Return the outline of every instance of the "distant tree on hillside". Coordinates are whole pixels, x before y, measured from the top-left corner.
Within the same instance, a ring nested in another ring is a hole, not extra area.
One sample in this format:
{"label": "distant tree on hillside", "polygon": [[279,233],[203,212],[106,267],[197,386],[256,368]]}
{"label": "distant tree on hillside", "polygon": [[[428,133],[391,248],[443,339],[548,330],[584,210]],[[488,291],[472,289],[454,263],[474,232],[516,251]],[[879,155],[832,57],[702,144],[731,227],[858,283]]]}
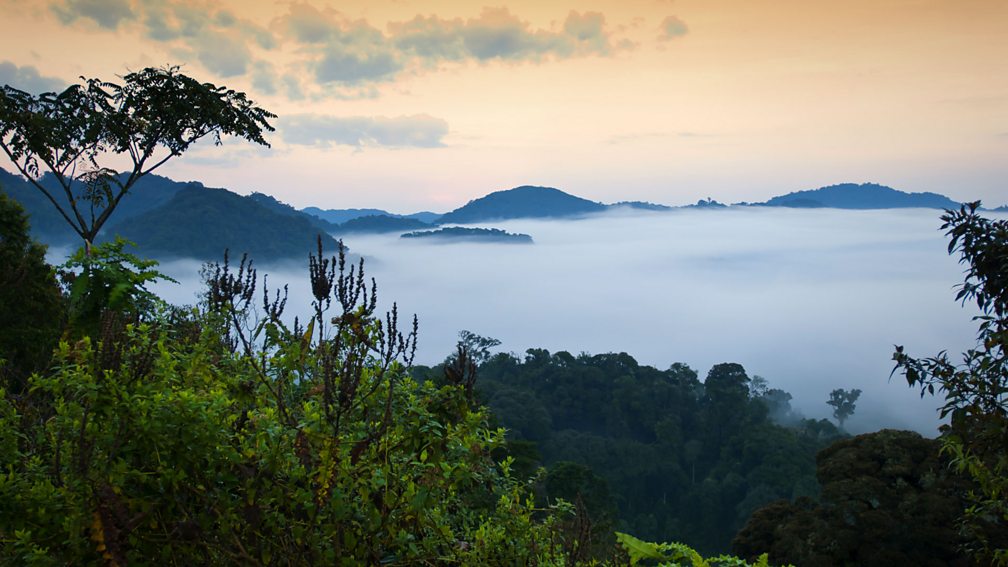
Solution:
{"label": "distant tree on hillside", "polygon": [[839,389],[835,389],[830,394],[827,404],[833,407],[833,416],[837,421],[840,428],[842,429],[845,421],[853,414],[856,408],[856,402],[862,392],[860,389],[853,389],[849,390]]}

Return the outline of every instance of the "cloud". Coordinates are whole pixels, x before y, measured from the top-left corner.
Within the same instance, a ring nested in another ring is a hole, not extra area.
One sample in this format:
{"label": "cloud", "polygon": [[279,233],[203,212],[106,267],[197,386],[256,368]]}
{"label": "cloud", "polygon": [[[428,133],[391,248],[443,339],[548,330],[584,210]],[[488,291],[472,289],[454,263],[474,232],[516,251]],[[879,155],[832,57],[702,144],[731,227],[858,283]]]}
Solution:
{"label": "cloud", "polygon": [[278,130],[285,141],[291,144],[326,147],[345,145],[359,148],[376,146],[391,147],[417,147],[426,148],[443,146],[442,140],[449,130],[447,122],[442,119],[423,114],[397,117],[341,117],[313,114],[298,114],[281,117],[278,121]]}
{"label": "cloud", "polygon": [[0,61],[0,85],[7,85],[34,94],[45,92],[61,91],[69,84],[65,81],[51,77],[43,77],[34,66],[24,66],[20,67],[9,61]]}
{"label": "cloud", "polygon": [[252,55],[244,40],[234,34],[224,33],[213,30],[207,30],[193,39],[192,43],[197,59],[209,70],[223,77],[231,77],[245,74],[252,60]]}
{"label": "cloud", "polygon": [[120,23],[125,20],[130,20],[134,18],[135,14],[128,0],[61,0],[50,4],[51,9],[63,23],[69,24],[81,19],[91,19],[101,27],[112,30],[117,29]]}
{"label": "cloud", "polygon": [[[505,7],[483,9],[476,17],[447,19],[434,15],[390,23],[382,30],[365,19],[353,19],[331,8],[320,8],[306,2],[288,4],[283,15],[273,20],[268,28],[241,17],[242,13],[220,8],[207,0],[55,0],[52,9],[66,25],[89,18],[108,30],[118,29],[128,22],[151,40],[165,44],[169,52],[197,61],[206,69],[222,77],[247,76],[267,93],[285,92],[309,98],[357,98],[374,93],[379,86],[395,80],[401,73],[436,68],[443,63],[487,62],[498,61],[539,63],[543,61],[590,56],[605,56],[632,47],[632,43],[615,38],[602,13],[571,11],[563,21],[544,28],[536,27]],[[257,48],[267,50],[282,49],[287,72],[304,76],[296,85],[269,78],[262,64],[276,59],[257,52]]]}
{"label": "cloud", "polygon": [[320,83],[334,83],[353,84],[365,81],[372,81],[388,78],[402,69],[402,65],[397,59],[395,54],[389,51],[373,52],[362,51],[358,52],[349,51],[339,47],[334,47],[327,51],[320,61],[315,66],[315,76]]}
{"label": "cloud", "polygon": [[664,19],[659,28],[659,39],[663,41],[667,41],[686,35],[688,32],[688,26],[679,18],[675,16],[669,16]]}
{"label": "cloud", "polygon": [[277,76],[275,70],[271,64],[265,61],[258,61],[253,65],[252,76],[252,83],[253,87],[256,91],[268,95],[272,95],[278,92]]}
{"label": "cloud", "polygon": [[479,17],[467,19],[442,19],[435,16],[418,16],[409,21],[389,24],[390,40],[406,54],[434,62],[441,60],[456,61],[470,59],[482,61],[493,60],[525,60],[538,61],[550,55],[559,58],[577,55],[606,55],[614,49],[610,32],[606,31],[604,15],[596,12],[579,13],[572,11],[565,20],[561,31],[537,30],[504,7],[498,8],[484,8]]}

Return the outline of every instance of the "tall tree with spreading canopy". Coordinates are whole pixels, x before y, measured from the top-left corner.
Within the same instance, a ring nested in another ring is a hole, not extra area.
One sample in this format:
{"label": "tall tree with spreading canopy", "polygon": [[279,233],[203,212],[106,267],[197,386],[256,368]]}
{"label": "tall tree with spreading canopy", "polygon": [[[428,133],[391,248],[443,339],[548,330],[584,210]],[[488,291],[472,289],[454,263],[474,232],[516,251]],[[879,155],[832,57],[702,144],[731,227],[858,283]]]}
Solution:
{"label": "tall tree with spreading canopy", "polygon": [[845,421],[853,414],[856,408],[856,402],[862,392],[860,389],[853,389],[849,390],[839,389],[834,389],[830,394],[827,404],[833,408],[833,416],[837,421],[840,428],[842,429]]}
{"label": "tall tree with spreading canopy", "polygon": [[[103,225],[136,182],[174,157],[180,156],[196,142],[209,136],[219,146],[222,135],[242,138],[257,144],[269,146],[262,135],[275,129],[268,123],[275,115],[255,105],[244,93],[196,80],[181,73],[178,66],[149,68],[124,75],[120,84],[87,78],[60,93],[48,92],[36,96],[7,85],[0,88],[0,147],[14,165],[50,202],[90,249]],[[119,173],[112,167],[112,163],[122,163],[124,158],[130,163],[129,170]],[[42,183],[45,172],[51,173],[58,187]]]}
{"label": "tall tree with spreading canopy", "polygon": [[965,280],[959,287],[957,300],[974,302],[980,313],[974,319],[979,322],[976,346],[963,353],[961,363],[954,362],[944,351],[931,358],[918,359],[907,354],[902,346],[897,346],[893,357],[896,363],[893,373],[899,371],[904,374],[910,386],[920,388],[921,394],[944,393],[945,402],[940,411],[941,418],[951,418],[942,428],[943,451],[950,456],[955,467],[977,485],[968,495],[969,504],[963,516],[963,531],[971,536],[972,542],[968,549],[978,562],[1008,565],[1008,419],[1008,221],[984,218],[978,214],[979,202],[965,204],[958,210],[948,210],[941,218],[944,222],[942,228],[950,239],[948,253],[960,253],[960,263],[967,266]]}

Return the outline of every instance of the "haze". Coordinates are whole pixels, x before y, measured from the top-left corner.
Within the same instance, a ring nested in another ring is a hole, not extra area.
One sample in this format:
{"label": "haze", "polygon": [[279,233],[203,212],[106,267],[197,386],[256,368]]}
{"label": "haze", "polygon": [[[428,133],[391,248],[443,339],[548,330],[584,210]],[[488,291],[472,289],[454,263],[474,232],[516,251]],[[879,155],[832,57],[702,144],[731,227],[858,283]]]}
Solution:
{"label": "haze", "polygon": [[[738,208],[718,211],[684,210],[667,213],[612,213],[583,220],[498,222],[491,226],[533,235],[534,245],[411,242],[394,235],[357,236],[345,242],[366,260],[366,271],[378,280],[379,298],[387,309],[396,300],[403,315],[417,313],[421,322],[417,363],[436,364],[451,352],[462,328],[503,341],[499,350],[523,354],[528,347],[575,353],[627,352],[643,364],[664,368],[675,362],[686,362],[703,377],[714,363],[736,362],[794,396],[793,405],[809,417],[828,417],[827,394],[834,388],[859,388],[864,391],[847,429],[857,433],[882,427],[911,428],[933,436],[936,432],[938,398],[923,399],[898,376],[889,381],[893,344],[904,344],[910,353],[929,356],[944,348],[955,354],[970,346],[975,332],[971,309],[954,302],[954,285],[962,280],[961,267],[947,254],[945,237],[938,231],[938,210],[851,211]],[[160,285],[157,291],[173,302],[192,303],[198,283],[197,262],[175,261],[162,266],[184,285]],[[290,314],[306,313],[310,298],[304,269],[265,267],[272,285],[290,283]]]}

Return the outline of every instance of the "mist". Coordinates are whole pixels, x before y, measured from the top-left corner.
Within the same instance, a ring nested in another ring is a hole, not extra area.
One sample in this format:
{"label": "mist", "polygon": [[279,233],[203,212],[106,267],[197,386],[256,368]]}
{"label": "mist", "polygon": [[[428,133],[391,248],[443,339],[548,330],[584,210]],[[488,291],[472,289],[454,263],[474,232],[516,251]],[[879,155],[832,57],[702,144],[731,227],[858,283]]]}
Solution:
{"label": "mist", "polygon": [[[828,394],[834,388],[858,388],[864,391],[846,428],[855,434],[884,427],[914,429],[930,437],[937,433],[939,397],[922,398],[899,374],[890,379],[892,347],[900,343],[911,355],[930,356],[945,348],[955,354],[973,345],[975,310],[954,301],[954,286],[962,280],[962,267],[947,254],[937,210],[848,211],[817,209],[738,208],[726,210],[680,210],[658,213],[618,212],[577,220],[518,220],[481,224],[532,235],[535,245],[417,242],[400,239],[397,234],[356,236],[345,241],[354,253],[364,256],[367,275],[377,278],[379,300],[384,310],[397,301],[402,321],[415,312],[421,321],[417,364],[436,364],[452,352],[460,329],[500,339],[500,350],[522,354],[528,347],[579,353],[627,352],[643,364],[664,368],[675,362],[688,363],[703,379],[712,365],[722,362],[740,362],[748,372],[793,395],[792,406],[808,417],[829,417]],[[259,266],[260,275],[268,273],[271,287],[290,285],[289,315],[308,314],[310,301],[306,266]],[[173,303],[193,303],[199,284],[199,261],[170,261],[160,267],[182,284],[159,283],[154,290]]]}

